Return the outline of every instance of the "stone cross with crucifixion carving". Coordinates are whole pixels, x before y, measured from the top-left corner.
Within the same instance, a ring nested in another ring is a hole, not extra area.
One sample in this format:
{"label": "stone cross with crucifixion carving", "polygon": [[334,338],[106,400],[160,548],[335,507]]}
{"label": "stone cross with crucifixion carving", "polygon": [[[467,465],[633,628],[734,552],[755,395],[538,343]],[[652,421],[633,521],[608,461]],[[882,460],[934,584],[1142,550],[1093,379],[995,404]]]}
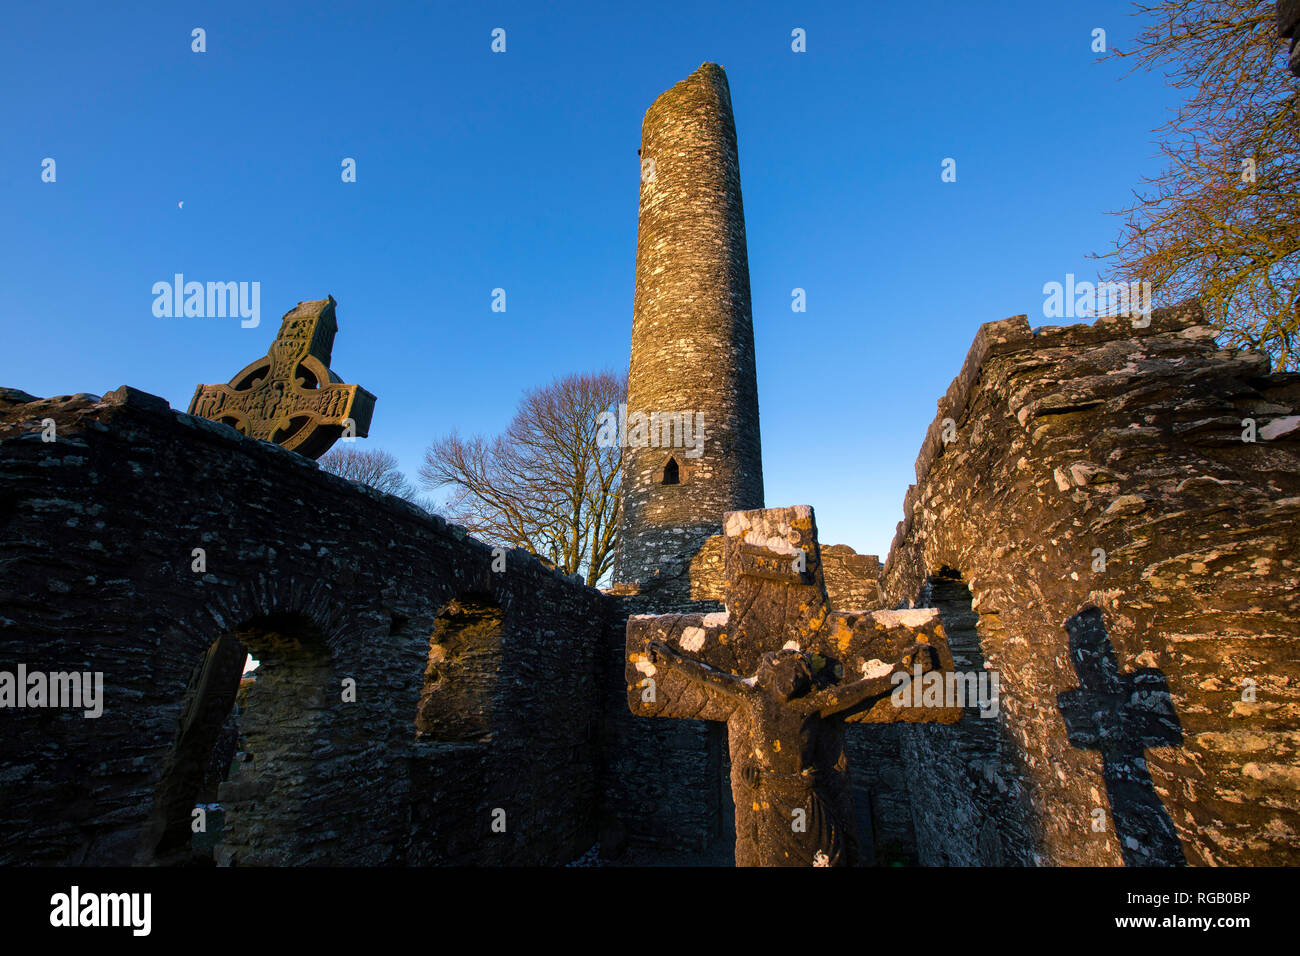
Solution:
{"label": "stone cross with crucifixion carving", "polygon": [[725,612],[702,615],[637,615],[627,621],[627,677],[629,708],[637,715],[724,721],[728,724],[736,830],[736,865],[853,865],[857,855],[851,792],[844,747],[843,722],[957,721],[961,707],[911,707],[911,695],[893,693],[905,678],[932,670],[953,671],[953,662],[937,611],[928,609],[864,612],[833,612],[826,594],[812,507],[799,507],[727,513],[724,526]]}
{"label": "stone cross with crucifixion carving", "polygon": [[188,409],[192,415],[226,423],[250,437],[270,441],[314,459],[324,455],[350,424],[352,435],[366,437],[376,397],[360,386],[342,384],[342,379],[329,369],[333,342],[337,329],[333,296],[323,300],[301,302],[283,317],[281,327],[266,356],[245,367],[227,384],[198,386]]}

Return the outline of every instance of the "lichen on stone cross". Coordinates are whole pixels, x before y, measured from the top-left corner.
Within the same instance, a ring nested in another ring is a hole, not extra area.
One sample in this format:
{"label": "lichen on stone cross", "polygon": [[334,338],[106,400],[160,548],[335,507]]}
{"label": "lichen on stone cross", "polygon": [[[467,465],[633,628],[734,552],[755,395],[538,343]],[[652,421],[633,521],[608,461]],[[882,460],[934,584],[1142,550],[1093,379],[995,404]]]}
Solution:
{"label": "lichen on stone cross", "polygon": [[376,397],[360,386],[342,384],[342,379],[329,369],[336,327],[335,300],[330,296],[323,300],[301,302],[283,317],[280,329],[266,356],[247,366],[227,384],[198,386],[188,409],[190,414],[231,425],[243,434],[278,444],[315,460],[325,453],[351,424],[352,435],[367,436]]}
{"label": "lichen on stone cross", "polygon": [[854,865],[858,854],[850,782],[844,746],[843,722],[958,721],[961,707],[911,707],[912,695],[893,693],[908,679],[933,670],[952,672],[953,662],[936,609],[860,612],[831,610],[826,593],[812,507],[797,507],[726,513],[724,524],[725,612],[685,615],[637,615],[627,621],[626,674],[629,708],[637,715],[722,721],[728,725],[736,830],[735,862],[739,866]]}

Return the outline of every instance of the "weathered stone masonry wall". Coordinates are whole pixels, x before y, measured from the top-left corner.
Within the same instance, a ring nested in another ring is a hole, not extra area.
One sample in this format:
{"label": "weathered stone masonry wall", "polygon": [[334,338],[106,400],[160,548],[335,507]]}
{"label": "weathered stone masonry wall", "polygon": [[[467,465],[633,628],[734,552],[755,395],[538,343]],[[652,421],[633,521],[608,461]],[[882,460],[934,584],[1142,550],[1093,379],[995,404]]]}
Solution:
{"label": "weathered stone masonry wall", "polygon": [[[644,584],[660,578],[661,599],[686,600],[681,571],[709,536],[721,532],[721,515],[727,511],[763,507],[763,490],[759,417],[745,231],[735,127],[726,75],[715,64],[706,64],[657,98],[645,114],[640,153],[643,166],[639,212],[635,294],[628,397],[628,412],[687,412],[703,416],[705,437],[699,457],[687,457],[685,448],[631,447],[625,451],[622,486],[624,495],[614,579],[618,584]],[[678,463],[679,483],[663,484],[664,468],[670,457]]]}
{"label": "weathered stone masonry wall", "polygon": [[[491,572],[491,549],[418,509],[318,470],[313,462],[213,423],[171,411],[162,400],[123,389],[101,401],[85,395],[36,402],[11,391],[0,397],[0,669],[103,671],[104,716],[85,720],[78,711],[7,709],[0,714],[0,863],[120,864],[153,859],[161,791],[175,767],[182,717],[193,734],[203,730],[204,707],[186,711],[186,691],[214,640],[237,632],[262,663],[241,715],[242,758],[222,792],[228,825],[216,858],[239,863],[531,863],[564,861],[591,846],[599,797],[602,648],[623,632],[616,601],[548,570],[522,552],[509,552],[505,572]],[[415,721],[427,668],[457,668],[459,692],[445,695],[455,714],[439,715],[440,694],[429,695],[422,723],[435,732],[417,741]],[[500,625],[440,629],[458,637],[430,651],[438,615],[454,599]],[[57,442],[42,442],[39,423],[48,416],[57,422]],[[192,571],[192,548],[206,549],[206,573]],[[356,680],[356,703],[342,702],[343,679]],[[491,831],[493,808],[505,810],[506,832]]]}
{"label": "weathered stone masonry wall", "polygon": [[[969,586],[979,634],[971,652],[1001,675],[1000,717],[994,722],[967,719],[953,728],[908,727],[901,730],[922,862],[1085,864],[1294,864],[1300,861],[1300,607],[1300,374],[1270,374],[1266,356],[1219,348],[1194,306],[1158,311],[1144,330],[1121,318],[1031,332],[1024,317],[984,325],[929,431],[884,577],[887,600],[934,603],[937,586],[953,608]],[[1100,732],[1070,740],[1066,717]],[[1259,441],[1243,442],[1243,418],[1256,421]],[[952,442],[943,443],[944,419],[956,424]],[[1101,687],[1111,703],[1088,703]],[[1100,808],[1106,827],[1093,827]]]}
{"label": "weathered stone masonry wall", "polygon": [[[725,725],[688,720],[652,721],[635,716],[628,708],[625,675],[625,629],[621,627],[609,634],[603,678],[606,763],[601,777],[603,802],[601,840],[603,848],[615,853],[621,842],[663,850],[701,851],[723,836],[729,804],[725,787]],[[623,623],[631,613],[650,613],[653,606],[633,595],[620,601],[620,618]]]}
{"label": "weathered stone masonry wall", "polygon": [[838,544],[821,547],[820,552],[827,593],[834,607],[844,610],[876,610],[885,608],[880,582],[882,570],[878,556],[858,553],[846,545]]}

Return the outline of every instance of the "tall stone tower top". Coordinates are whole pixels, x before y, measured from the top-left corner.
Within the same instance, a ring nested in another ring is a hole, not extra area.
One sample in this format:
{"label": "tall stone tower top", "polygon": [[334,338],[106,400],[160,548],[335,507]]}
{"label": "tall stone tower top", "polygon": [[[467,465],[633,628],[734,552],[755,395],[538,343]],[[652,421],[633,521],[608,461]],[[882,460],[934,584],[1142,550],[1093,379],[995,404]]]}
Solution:
{"label": "tall stone tower top", "polygon": [[722,67],[708,62],[658,97],[646,112],[641,141],[641,181],[632,342],[623,471],[623,505],[613,582],[655,590],[654,606],[663,610],[689,600],[689,564],[707,538],[721,531],[723,512],[763,508],[763,483],[749,277],[736,136],[729,87]]}

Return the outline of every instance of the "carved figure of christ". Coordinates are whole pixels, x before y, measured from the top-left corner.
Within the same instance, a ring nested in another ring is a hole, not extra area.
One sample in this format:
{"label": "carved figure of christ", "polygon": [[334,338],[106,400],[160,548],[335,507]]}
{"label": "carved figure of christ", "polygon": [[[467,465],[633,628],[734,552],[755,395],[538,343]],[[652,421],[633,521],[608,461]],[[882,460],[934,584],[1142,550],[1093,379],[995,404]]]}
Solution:
{"label": "carved figure of christ", "polygon": [[833,611],[826,593],[812,508],[797,507],[726,513],[724,520],[725,612],[631,616],[626,631],[626,677],[629,709],[637,715],[724,722],[728,725],[732,791],[735,802],[737,865],[854,865],[858,856],[851,782],[844,747],[844,722],[953,722],[961,718],[961,706],[912,706],[912,696],[892,693],[909,672],[954,669],[937,610]]}
{"label": "carved figure of christ", "polygon": [[[749,863],[756,865],[791,865],[836,866],[855,862],[856,850],[851,834],[852,818],[845,819],[839,793],[828,792],[827,767],[818,767],[832,751],[839,769],[844,770],[842,715],[861,704],[891,694],[897,683],[893,673],[909,671],[916,655],[922,655],[922,671],[931,669],[933,647],[915,642],[886,674],[817,688],[815,671],[826,667],[813,656],[793,649],[766,653],[755,675],[744,679],[682,655],[663,642],[649,642],[646,653],[652,665],[670,670],[685,680],[718,693],[736,706],[728,718],[731,742],[734,799],[749,799],[751,813],[759,815],[756,836],[763,847]],[[669,707],[660,716],[673,716]]]}

